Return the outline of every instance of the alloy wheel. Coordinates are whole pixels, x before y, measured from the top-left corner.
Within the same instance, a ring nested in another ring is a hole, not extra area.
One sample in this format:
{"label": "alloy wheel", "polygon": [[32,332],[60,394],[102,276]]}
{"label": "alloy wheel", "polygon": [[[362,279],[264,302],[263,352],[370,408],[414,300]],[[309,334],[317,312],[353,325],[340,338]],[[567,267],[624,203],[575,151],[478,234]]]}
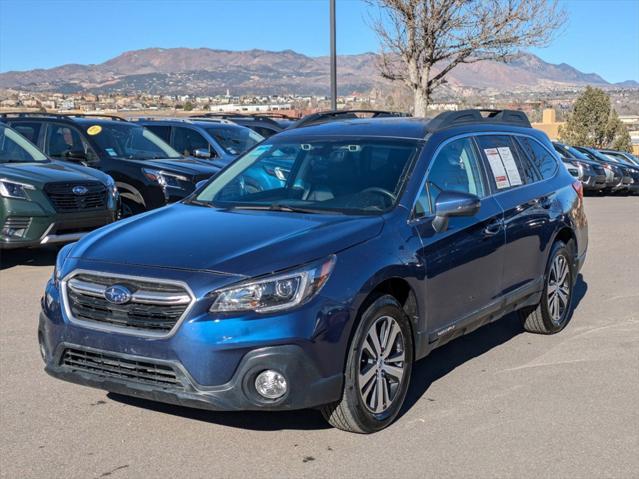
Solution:
{"label": "alloy wheel", "polygon": [[567,259],[561,254],[555,257],[551,266],[548,277],[547,296],[548,311],[551,319],[556,325],[561,324],[563,318],[569,306],[570,296],[570,284],[569,265]]}
{"label": "alloy wheel", "polygon": [[368,331],[360,353],[358,382],[360,394],[368,410],[375,414],[384,413],[392,404],[400,390],[404,376],[405,364],[405,341],[398,322],[390,316],[382,316],[373,323]]}

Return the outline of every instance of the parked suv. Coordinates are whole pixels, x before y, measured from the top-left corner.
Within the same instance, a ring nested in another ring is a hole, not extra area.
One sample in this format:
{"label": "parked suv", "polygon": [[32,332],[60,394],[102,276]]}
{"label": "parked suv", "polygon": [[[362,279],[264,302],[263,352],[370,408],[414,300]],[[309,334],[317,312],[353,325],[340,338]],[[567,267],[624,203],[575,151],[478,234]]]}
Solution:
{"label": "parked suv", "polygon": [[0,122],[0,249],[36,246],[75,241],[89,231],[114,221],[118,203],[118,193],[113,180],[107,175],[91,168],[50,160],[32,144],[12,129]]}
{"label": "parked suv", "polygon": [[220,168],[203,161],[185,158],[158,137],[140,125],[112,116],[70,115],[31,113],[2,114],[0,118],[42,149],[49,156],[55,159],[75,162],[101,170],[114,178],[122,199],[122,215],[127,216],[159,207],[183,198],[193,192],[197,183],[216,174]]}
{"label": "parked suv", "polygon": [[611,187],[606,188],[607,192],[618,193],[622,193],[627,191],[629,186],[632,182],[632,177],[630,172],[627,167],[618,161],[611,158],[593,148],[587,147],[579,147],[577,146],[574,148],[582,153],[592,160],[597,162],[603,166],[610,173],[609,175],[613,178]]}
{"label": "parked suv", "polygon": [[211,161],[217,166],[221,168],[233,161],[241,154],[250,149],[264,139],[262,136],[250,129],[236,124],[230,121],[221,119],[182,119],[160,118],[154,119],[142,118],[136,121],[151,131],[170,145],[181,154]]}
{"label": "parked suv", "polygon": [[608,176],[609,180],[607,184],[607,178],[606,171],[602,165],[595,161],[591,160],[581,152],[567,145],[557,142],[553,142],[553,145],[563,162],[571,165],[577,169],[578,177],[582,183],[585,191],[591,191],[598,192],[608,187],[614,187],[614,179],[612,174]]}
{"label": "parked suv", "polygon": [[628,191],[636,195],[639,195],[639,159],[630,153],[624,151],[608,150],[597,150],[601,153],[615,161],[622,164],[628,171],[633,181],[628,186]]}
{"label": "parked suv", "polygon": [[[397,416],[407,392],[413,362],[453,339],[517,310],[527,331],[545,334],[561,332],[570,319],[574,283],[586,256],[588,241],[581,184],[562,167],[546,134],[533,129],[523,112],[469,110],[444,113],[432,120],[396,118],[338,120],[284,131],[247,152],[191,197],[166,208],[120,222],[60,251],[39,320],[39,341],[48,374],[67,381],[164,402],[220,410],[283,410],[318,407],[333,426],[350,431],[369,433],[385,427]],[[243,191],[243,177],[275,158],[287,159],[289,171],[284,185],[250,193]]]}

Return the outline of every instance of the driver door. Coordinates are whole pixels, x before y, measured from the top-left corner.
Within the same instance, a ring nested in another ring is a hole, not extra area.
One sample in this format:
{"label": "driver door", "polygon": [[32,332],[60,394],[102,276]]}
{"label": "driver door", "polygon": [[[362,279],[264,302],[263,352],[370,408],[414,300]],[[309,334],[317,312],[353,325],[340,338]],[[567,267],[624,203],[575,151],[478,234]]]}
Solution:
{"label": "driver door", "polygon": [[[431,342],[453,334],[464,325],[496,306],[501,290],[503,263],[502,249],[505,243],[505,235],[503,227],[503,211],[490,192],[483,165],[472,138],[466,137],[445,144],[436,154],[429,167],[425,184],[415,206],[415,226],[423,244],[417,255],[427,272],[422,294],[428,307],[427,325]],[[436,232],[433,226],[437,196],[443,191],[452,191],[472,193],[480,198],[481,206],[478,213],[471,217],[451,217],[446,231]]]}

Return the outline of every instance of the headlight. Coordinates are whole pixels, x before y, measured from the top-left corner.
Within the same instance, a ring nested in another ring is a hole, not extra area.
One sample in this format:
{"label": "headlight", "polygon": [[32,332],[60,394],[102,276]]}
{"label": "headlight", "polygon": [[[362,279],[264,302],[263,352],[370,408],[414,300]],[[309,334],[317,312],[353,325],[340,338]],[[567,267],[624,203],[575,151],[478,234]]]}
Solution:
{"label": "headlight", "polygon": [[151,181],[155,182],[164,187],[177,188],[182,188],[179,182],[182,181],[189,181],[186,177],[172,173],[164,172],[166,171],[144,168],[143,171],[146,177]]}
{"label": "headlight", "polygon": [[307,301],[319,292],[330,276],[335,262],[335,257],[331,256],[323,261],[311,264],[292,271],[245,282],[234,286],[218,290],[213,293],[215,299],[209,310],[213,313],[226,312],[241,312],[245,311],[266,312],[279,311],[293,308]]}
{"label": "headlight", "polygon": [[29,200],[29,197],[26,191],[29,190],[35,190],[35,187],[33,185],[2,179],[0,182],[0,196],[8,198],[16,198]]}

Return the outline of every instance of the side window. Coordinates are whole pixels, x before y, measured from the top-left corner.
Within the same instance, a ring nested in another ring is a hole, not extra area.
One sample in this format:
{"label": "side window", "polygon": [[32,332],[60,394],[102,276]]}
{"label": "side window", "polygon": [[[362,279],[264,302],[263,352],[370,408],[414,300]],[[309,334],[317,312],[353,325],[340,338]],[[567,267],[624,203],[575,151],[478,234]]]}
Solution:
{"label": "side window", "polygon": [[25,122],[21,122],[12,125],[13,128],[19,133],[37,146],[41,128],[41,123],[35,123],[37,122],[29,123]]}
{"label": "side window", "polygon": [[174,136],[173,147],[182,154],[188,156],[193,155],[194,150],[199,149],[211,149],[205,138],[198,132],[189,128],[179,127],[174,127]]}
{"label": "side window", "polygon": [[91,148],[76,129],[68,125],[58,124],[53,123],[48,125],[45,141],[44,150],[50,157],[66,159],[73,156],[77,158],[84,158],[90,161],[96,161],[97,157]]}
{"label": "side window", "polygon": [[489,169],[488,176],[498,191],[502,191],[510,188],[519,186],[535,180],[534,172],[530,172],[530,167],[526,163],[522,163],[511,137],[504,135],[483,135],[476,138],[482,154],[486,160]]}
{"label": "side window", "polygon": [[557,161],[553,155],[537,141],[526,137],[519,137],[518,139],[525,153],[535,166],[543,179],[551,178],[557,172]]}
{"label": "side window", "polygon": [[473,145],[472,138],[463,138],[452,142],[443,147],[434,159],[432,164],[423,190],[418,197],[415,214],[419,216],[434,211],[435,202],[441,191],[457,191],[471,193],[481,198],[486,196],[487,192],[482,176],[480,164]]}
{"label": "side window", "polygon": [[541,180],[540,174],[527,155],[523,151],[520,144],[517,140],[513,138],[512,141],[516,151],[516,158],[522,180],[526,184],[534,183]]}
{"label": "side window", "polygon": [[145,125],[143,126],[152,132],[164,141],[170,145],[171,128],[170,126],[156,125]]}

